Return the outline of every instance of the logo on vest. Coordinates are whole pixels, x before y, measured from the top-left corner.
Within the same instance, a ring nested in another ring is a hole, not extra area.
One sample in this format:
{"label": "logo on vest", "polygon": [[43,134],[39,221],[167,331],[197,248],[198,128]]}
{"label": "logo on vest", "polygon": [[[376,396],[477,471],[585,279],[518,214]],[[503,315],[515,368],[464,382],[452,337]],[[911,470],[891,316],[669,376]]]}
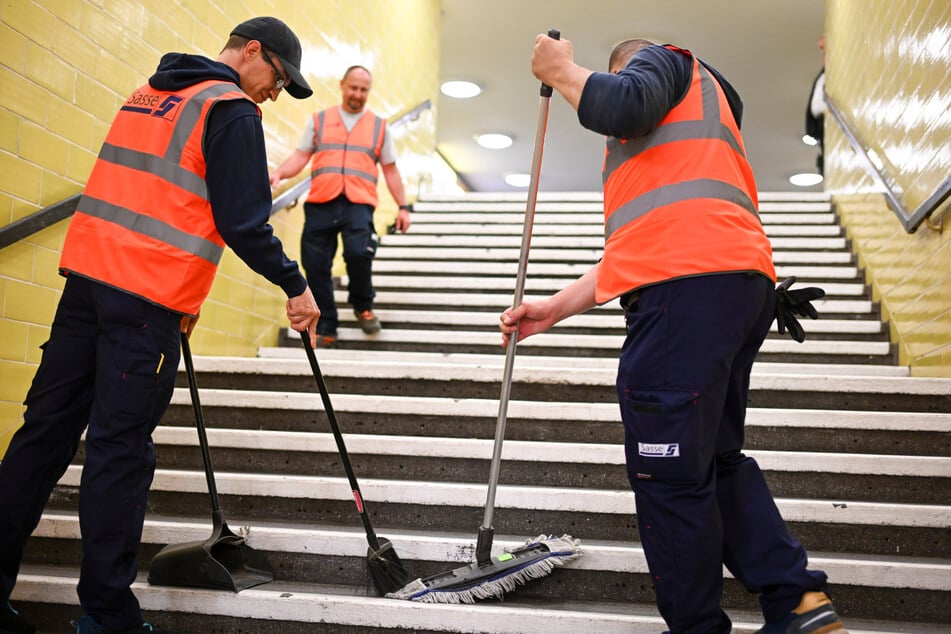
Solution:
{"label": "logo on vest", "polygon": [[638,454],[647,457],[663,458],[680,457],[679,443],[644,443],[638,442]]}
{"label": "logo on vest", "polygon": [[162,99],[161,95],[147,93],[136,90],[126,101],[121,110],[140,114],[144,114],[164,118],[168,120],[173,120],[177,114],[177,106],[183,101],[182,97],[175,95],[170,95]]}

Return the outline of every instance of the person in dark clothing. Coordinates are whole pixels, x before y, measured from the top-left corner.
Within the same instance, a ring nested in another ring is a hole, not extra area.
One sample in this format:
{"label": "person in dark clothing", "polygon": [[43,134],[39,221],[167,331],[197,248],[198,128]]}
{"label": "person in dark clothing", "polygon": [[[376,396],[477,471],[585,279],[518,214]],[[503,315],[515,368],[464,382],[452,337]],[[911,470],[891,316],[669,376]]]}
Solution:
{"label": "person in dark clothing", "polygon": [[819,48],[822,60],[822,67],[812,84],[809,101],[807,105],[805,116],[805,130],[807,135],[816,141],[818,153],[816,159],[817,170],[820,175],[824,175],[824,117],[826,108],[824,100],[824,85],[825,39],[823,35],[819,40]]}
{"label": "person in dark clothing", "polygon": [[291,327],[314,338],[319,308],[296,263],[288,259],[269,222],[271,200],[259,103],[277,99],[283,88],[297,99],[313,94],[300,72],[301,46],[293,32],[277,18],[258,17],[237,25],[217,59],[177,53],[166,54],[147,84],[134,91],[117,113],[69,226],[59,267],[66,281],[40,364],[26,398],[23,426],[14,434],[0,468],[0,631],[32,632],[35,628],[8,603],[22,562],[24,544],[38,523],[53,488],[67,470],[85,431],[85,458],[79,490],[79,515],[83,547],[78,593],[84,614],[74,625],[80,633],[152,631],[131,588],[138,570],[138,553],[155,462],[152,432],[169,405],[179,364],[182,332],[190,335],[226,244],[253,270],[281,288],[287,296],[286,311]]}
{"label": "person in dark clothing", "polygon": [[758,216],[756,187],[739,132],[743,102],[721,74],[685,49],[638,40],[622,41],[611,54],[608,73],[590,71],[573,62],[572,42],[539,35],[532,59],[532,71],[543,83],[553,87],[576,109],[582,126],[608,137],[604,168],[605,246],[602,259],[580,278],[548,299],[522,303],[499,316],[504,347],[514,335],[520,339],[546,330],[565,318],[619,297],[625,310],[627,337],[621,349],[616,388],[624,427],[628,476],[635,498],[640,537],[654,586],[658,609],[673,634],[730,633],[732,622],[720,606],[724,564],[749,591],[759,594],[768,634],[845,631],[825,591],[826,573],[808,569],[806,551],[788,532],[756,462],[741,452],[752,364],[777,312],[777,294],[771,248]]}
{"label": "person in dark clothing", "polygon": [[371,72],[363,66],[355,65],[347,69],[340,82],[341,104],[316,113],[309,118],[297,148],[271,175],[271,183],[276,186],[281,180],[294,177],[311,161],[311,186],[304,205],[305,222],[301,237],[301,259],[309,283],[317,294],[322,316],[318,325],[318,346],[336,348],[339,317],[333,293],[332,269],[340,241],[348,275],[348,298],[359,326],[367,335],[381,331],[381,324],[373,310],[375,293],[372,281],[372,264],[378,245],[373,216],[378,203],[377,182],[381,170],[390,193],[399,207],[392,230],[404,233],[410,228],[412,206],[407,202],[394,144],[387,121],[366,107],[372,84]]}

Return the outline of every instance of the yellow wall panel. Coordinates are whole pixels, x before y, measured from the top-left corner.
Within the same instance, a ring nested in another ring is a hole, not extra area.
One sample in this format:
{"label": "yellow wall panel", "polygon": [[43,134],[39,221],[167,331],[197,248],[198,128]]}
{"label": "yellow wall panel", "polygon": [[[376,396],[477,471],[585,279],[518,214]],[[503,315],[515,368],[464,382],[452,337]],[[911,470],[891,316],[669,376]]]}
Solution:
{"label": "yellow wall panel", "polygon": [[15,197],[38,202],[40,195],[40,186],[42,171],[40,167],[20,160],[15,156],[7,154],[0,154],[0,172],[3,176],[4,185],[7,192]]}
{"label": "yellow wall panel", "polygon": [[4,23],[33,41],[43,43],[49,43],[52,39],[55,16],[44,8],[39,8],[32,2],[5,2],[2,6],[2,13],[0,17]]}
{"label": "yellow wall panel", "polygon": [[67,151],[68,142],[45,128],[29,122],[25,122],[19,129],[19,141],[17,149],[21,158],[35,164],[43,164],[45,168],[61,175],[65,175],[68,159]]}
{"label": "yellow wall panel", "polygon": [[12,70],[21,73],[25,72],[27,56],[26,54],[28,41],[26,37],[6,24],[0,24],[0,57],[3,61],[3,64]]}
{"label": "yellow wall panel", "polygon": [[48,92],[31,79],[18,74],[12,73],[10,69],[0,66],[0,110],[5,110],[29,120],[45,124],[47,120],[47,108]]}
{"label": "yellow wall panel", "polygon": [[29,330],[28,324],[20,322],[12,322],[7,329],[7,336],[0,340],[0,354],[3,358],[14,360],[18,359],[26,361]]}
{"label": "yellow wall panel", "polygon": [[99,61],[99,46],[78,29],[63,22],[58,22],[56,26],[56,35],[53,39],[53,54],[75,67],[79,75],[91,76],[96,74],[96,67]]}
{"label": "yellow wall panel", "polygon": [[[888,176],[895,184],[904,207],[911,213],[951,175],[951,29],[951,3],[940,0],[909,0],[899,3],[888,0],[828,0],[826,18],[827,58],[826,90],[835,105],[845,114],[860,140],[881,158]],[[826,189],[833,195],[839,215],[867,276],[875,299],[880,302],[899,350],[901,364],[909,364],[915,376],[951,376],[951,288],[948,281],[951,270],[951,220],[946,220],[943,233],[923,226],[913,234],[906,233],[835,122],[826,117]]]}
{"label": "yellow wall panel", "polygon": [[[5,111],[0,111],[0,151],[12,153],[16,153],[18,148],[19,128],[19,118],[12,113]],[[4,220],[1,215],[0,220]]]}
{"label": "yellow wall panel", "polygon": [[37,83],[51,93],[65,99],[72,99],[75,85],[76,71],[73,66],[61,57],[37,44],[30,43],[27,48],[27,73],[36,79]]}
{"label": "yellow wall panel", "polygon": [[[79,28],[83,5],[89,3],[85,0],[38,0],[37,4],[44,8],[57,18],[57,22]],[[59,24],[55,24],[53,29],[58,28]]]}
{"label": "yellow wall panel", "polygon": [[[315,1],[320,10],[308,10],[299,2],[287,0],[18,0],[0,3],[0,215],[0,224],[13,221],[81,191],[115,112],[127,95],[151,75],[165,52],[184,52],[216,57],[236,23],[257,15],[274,15],[286,21],[301,38],[304,58],[302,69],[316,93],[310,100],[295,100],[285,95],[262,106],[269,165],[273,168],[294,150],[306,120],[314,111],[340,102],[339,80],[346,66],[360,62],[375,73],[369,107],[390,118],[438,94],[439,1],[435,0],[364,0],[359,3]],[[21,418],[23,400],[40,357],[39,346],[45,341],[64,280],[55,270],[68,222],[63,221],[0,252],[0,341],[27,342],[25,355],[18,343],[0,346],[0,455]],[[252,272],[228,250],[192,340],[195,354],[254,355],[261,345],[273,345],[286,322],[283,292]],[[421,177],[403,166],[420,166],[434,152],[434,118],[429,116],[395,136],[401,166],[411,198]],[[300,206],[274,215],[272,224],[290,258],[299,260]],[[381,186],[380,225],[388,224],[396,208]]]}
{"label": "yellow wall panel", "polygon": [[13,244],[2,251],[2,258],[0,258],[0,263],[3,267],[3,274],[8,279],[23,282],[32,282],[33,250],[32,245]]}

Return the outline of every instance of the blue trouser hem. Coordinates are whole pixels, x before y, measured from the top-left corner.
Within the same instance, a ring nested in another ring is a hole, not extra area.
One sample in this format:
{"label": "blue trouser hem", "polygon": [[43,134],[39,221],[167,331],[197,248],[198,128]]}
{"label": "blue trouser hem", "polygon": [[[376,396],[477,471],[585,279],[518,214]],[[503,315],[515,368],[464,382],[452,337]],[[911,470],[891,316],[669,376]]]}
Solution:
{"label": "blue trouser hem", "polygon": [[338,236],[343,248],[343,254],[348,276],[348,301],[358,313],[373,309],[375,294],[372,282],[372,263],[378,244],[373,222],[373,206],[353,203],[342,196],[325,203],[305,203],[305,222],[301,237],[301,258],[308,284],[311,288],[321,312],[316,331],[323,335],[335,334],[339,325],[339,315],[334,296],[332,269],[338,246]]}

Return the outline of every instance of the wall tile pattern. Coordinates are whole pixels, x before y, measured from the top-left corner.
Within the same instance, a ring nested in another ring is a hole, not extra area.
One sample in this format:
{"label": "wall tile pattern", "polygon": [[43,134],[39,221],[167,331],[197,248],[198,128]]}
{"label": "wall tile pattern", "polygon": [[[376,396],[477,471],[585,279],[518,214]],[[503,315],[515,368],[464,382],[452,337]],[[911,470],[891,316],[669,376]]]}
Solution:
{"label": "wall tile pattern", "polygon": [[[913,212],[939,185],[951,176],[951,4],[946,0],[862,0],[828,0],[826,17],[827,63],[826,91],[849,120],[861,140],[874,151],[901,194],[904,207]],[[951,216],[946,216],[943,232],[923,226],[913,234],[906,233],[834,121],[826,121],[826,188],[833,196],[845,228],[890,326],[892,339],[898,343],[901,363],[910,365],[915,376],[951,376]]]}

